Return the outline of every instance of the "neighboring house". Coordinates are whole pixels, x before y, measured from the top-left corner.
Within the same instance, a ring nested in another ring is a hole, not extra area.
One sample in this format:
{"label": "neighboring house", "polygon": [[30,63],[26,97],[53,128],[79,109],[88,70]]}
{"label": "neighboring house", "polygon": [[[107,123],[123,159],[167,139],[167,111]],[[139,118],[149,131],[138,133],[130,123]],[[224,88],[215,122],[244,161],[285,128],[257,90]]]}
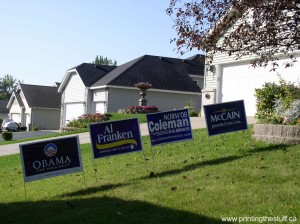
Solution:
{"label": "neighboring house", "polygon": [[[296,54],[298,60],[293,67],[285,68],[286,58],[281,57],[278,63],[280,67],[276,71],[270,72],[272,68],[270,65],[265,68],[259,67],[254,68],[250,65],[250,61],[254,57],[248,56],[236,61],[234,53],[230,56],[226,53],[213,54],[213,63],[206,68],[204,83],[204,88],[202,91],[202,101],[203,105],[239,100],[244,100],[246,112],[247,116],[254,116],[256,112],[256,97],[254,96],[256,88],[260,88],[267,82],[278,82],[279,80],[278,74],[287,81],[296,82],[296,83],[300,81],[300,56]],[[216,44],[218,45],[226,34],[228,32],[235,27],[235,23],[233,23],[222,33],[219,34]],[[211,52],[207,52],[208,55]]]}
{"label": "neighboring house", "polygon": [[13,119],[15,122],[20,123],[24,126],[27,126],[28,130],[32,130],[32,128],[37,128],[40,130],[58,130],[60,127],[61,99],[61,95],[58,91],[58,83],[55,87],[47,86],[32,85],[24,84],[20,84],[20,88],[12,94],[6,108],[10,109],[9,110],[9,118]]}
{"label": "neighboring house", "polygon": [[116,112],[120,109],[124,109],[131,105],[138,105],[139,95],[139,89],[133,85],[140,82],[147,82],[152,84],[152,88],[148,90],[146,98],[149,106],[157,106],[160,111],[172,110],[176,108],[182,108],[191,103],[194,107],[195,111],[199,111],[201,106],[201,89],[203,85],[204,71],[204,59],[202,55],[198,55],[185,59],[179,59],[155,56],[145,55],[117,67],[113,66],[89,64],[85,63],[68,70],[58,90],[62,95],[62,103],[61,126],[65,126],[69,121],[85,113],[98,113]]}
{"label": "neighboring house", "polygon": [[6,107],[8,103],[8,100],[0,100],[0,119],[4,119],[9,117],[8,116],[9,111]]}

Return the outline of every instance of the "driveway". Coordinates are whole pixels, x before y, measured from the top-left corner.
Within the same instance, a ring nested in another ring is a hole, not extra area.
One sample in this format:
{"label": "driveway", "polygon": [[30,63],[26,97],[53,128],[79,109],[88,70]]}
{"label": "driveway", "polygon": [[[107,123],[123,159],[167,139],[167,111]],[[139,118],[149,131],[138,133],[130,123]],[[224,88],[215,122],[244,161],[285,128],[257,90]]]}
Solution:
{"label": "driveway", "polygon": [[[22,139],[33,138],[35,137],[48,135],[57,133],[60,131],[56,130],[46,130],[44,131],[34,131],[26,132],[28,131],[20,132],[13,132],[13,140],[18,140]],[[0,135],[0,142],[4,141]]]}
{"label": "driveway", "polygon": [[[15,154],[19,153],[19,143],[14,143],[16,144],[11,144],[0,146],[0,156]],[[52,134],[59,131],[40,131],[36,132],[20,132],[14,133],[14,138],[12,139],[16,139],[20,134],[20,138],[26,138],[25,136],[29,136],[27,138],[33,137],[38,136],[47,135],[46,133]],[[195,129],[206,128],[205,120],[204,117],[191,117],[191,123],[192,129]],[[90,143],[90,137],[88,132],[77,134],[72,135],[74,136],[78,135],[80,144]],[[141,133],[142,136],[150,134],[148,132],[147,124],[145,123],[144,123],[140,125]],[[253,117],[249,117],[248,119],[247,117],[248,124],[253,124],[255,121]],[[28,142],[24,142],[23,144],[30,143]],[[35,141],[29,141],[32,142],[37,142]],[[38,140],[36,141],[40,141],[42,140]],[[42,139],[45,140],[47,139]]]}

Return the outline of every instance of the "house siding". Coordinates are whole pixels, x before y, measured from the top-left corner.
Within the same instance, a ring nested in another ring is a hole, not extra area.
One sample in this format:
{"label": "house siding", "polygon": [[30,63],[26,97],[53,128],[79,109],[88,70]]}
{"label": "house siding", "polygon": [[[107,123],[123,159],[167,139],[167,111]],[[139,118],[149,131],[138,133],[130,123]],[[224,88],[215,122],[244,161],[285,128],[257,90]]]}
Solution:
{"label": "house siding", "polygon": [[87,99],[85,99],[86,95],[85,90],[86,89],[80,77],[80,76],[75,73],[74,72],[70,78],[68,85],[66,85],[66,88],[64,92],[64,103],[83,102]]}
{"label": "house siding", "polygon": [[[201,103],[201,94],[185,94],[184,92],[176,93],[161,92],[148,90],[146,98],[147,100],[147,105],[152,106],[157,106],[160,111],[165,111],[184,108],[186,106],[190,104],[194,106],[194,111],[199,111]],[[108,105],[107,112],[116,112],[120,109],[124,109],[131,105],[138,105],[140,97],[139,90],[124,89],[114,88],[109,88],[108,97]]]}
{"label": "house siding", "polygon": [[58,130],[60,127],[60,119],[59,121],[60,115],[60,110],[50,109],[45,109],[35,108],[33,109],[32,110],[32,119],[31,128],[37,128],[40,130],[46,130],[44,129],[51,130]]}

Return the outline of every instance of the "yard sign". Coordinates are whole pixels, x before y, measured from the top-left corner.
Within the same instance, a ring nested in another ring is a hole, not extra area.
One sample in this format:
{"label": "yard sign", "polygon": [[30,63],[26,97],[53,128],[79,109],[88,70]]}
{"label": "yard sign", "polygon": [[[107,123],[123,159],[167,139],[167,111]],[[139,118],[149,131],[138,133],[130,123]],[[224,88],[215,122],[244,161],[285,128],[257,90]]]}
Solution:
{"label": "yard sign", "polygon": [[129,119],[107,122],[98,123],[90,125],[90,135],[92,146],[93,151],[94,159],[104,157],[126,153],[140,151],[142,150],[142,146],[140,130],[139,123],[137,118],[132,118],[134,119]]}
{"label": "yard sign", "polygon": [[222,103],[218,104],[206,105],[204,107],[205,118],[209,136],[243,130],[247,130],[247,121],[245,111],[244,103],[243,99],[238,101],[235,101]]}
{"label": "yard sign", "polygon": [[193,139],[190,119],[188,109],[184,109],[180,110],[176,110],[165,112],[155,113],[151,114],[147,114],[147,121],[150,139],[152,146],[173,142],[184,141]]}
{"label": "yard sign", "polygon": [[78,135],[73,137],[60,138],[44,141],[34,142],[36,143],[23,144],[19,145],[22,163],[23,170],[24,182],[28,182],[55,176],[76,172],[80,172],[83,170],[80,152]]}

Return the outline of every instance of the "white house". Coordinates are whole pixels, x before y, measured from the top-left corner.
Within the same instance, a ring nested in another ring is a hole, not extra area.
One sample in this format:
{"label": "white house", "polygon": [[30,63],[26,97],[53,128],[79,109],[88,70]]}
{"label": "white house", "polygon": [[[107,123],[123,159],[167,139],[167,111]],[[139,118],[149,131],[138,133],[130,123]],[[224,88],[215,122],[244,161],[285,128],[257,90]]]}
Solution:
{"label": "white house", "polygon": [[[202,90],[202,101],[203,105],[239,100],[244,100],[246,112],[247,116],[254,116],[256,112],[256,106],[255,89],[260,88],[267,82],[278,82],[279,80],[278,74],[286,81],[296,82],[296,83],[300,81],[300,54],[296,55],[298,62],[292,67],[285,68],[285,66],[287,59],[282,56],[278,62],[279,66],[275,73],[274,71],[270,72],[272,67],[268,66],[265,68],[259,67],[253,68],[250,64],[251,59],[253,59],[253,56],[246,56],[237,61],[235,58],[235,53],[230,56],[226,53],[218,53],[213,55],[213,62],[207,68],[205,72],[204,87]],[[218,36],[216,44],[220,44],[224,37],[233,27],[234,29],[236,22],[223,33]]]}
{"label": "white house", "polygon": [[9,109],[8,117],[12,119],[16,122],[19,123],[23,126],[27,126],[27,130],[32,130],[32,128],[37,128],[40,130],[58,130],[60,127],[60,108],[61,94],[57,92],[58,86],[53,87],[49,86],[40,86],[36,85],[20,84],[20,88],[12,94],[6,107]]}
{"label": "white house", "polygon": [[152,84],[152,88],[148,90],[146,98],[149,106],[157,106],[160,111],[172,110],[176,108],[182,108],[191,103],[198,112],[201,106],[201,89],[203,85],[204,73],[204,63],[203,56],[199,55],[185,59],[179,59],[155,56],[145,55],[119,66],[99,65],[84,63],[67,71],[58,90],[62,95],[62,101],[61,126],[65,126],[69,121],[83,114],[100,112],[98,113],[116,112],[120,109],[124,109],[131,105],[138,105],[139,95],[139,89],[133,85],[140,82],[147,82]]}

